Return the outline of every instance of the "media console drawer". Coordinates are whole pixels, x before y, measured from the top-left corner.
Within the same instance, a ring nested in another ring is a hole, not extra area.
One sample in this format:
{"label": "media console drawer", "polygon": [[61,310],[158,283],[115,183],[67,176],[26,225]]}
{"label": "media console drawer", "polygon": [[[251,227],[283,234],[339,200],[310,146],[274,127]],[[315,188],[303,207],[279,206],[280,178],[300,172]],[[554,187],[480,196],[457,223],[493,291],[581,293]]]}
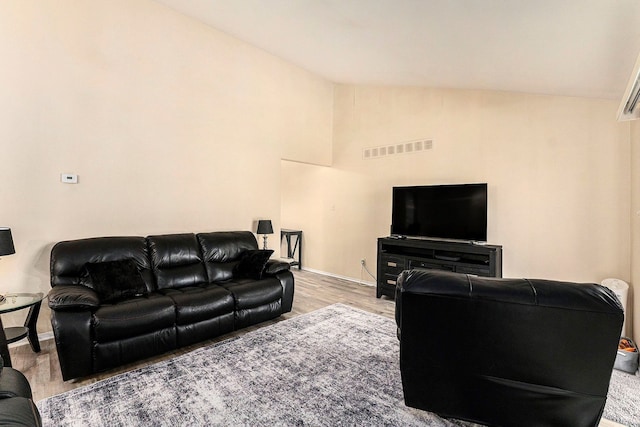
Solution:
{"label": "media console drawer", "polygon": [[406,269],[406,259],[402,257],[395,256],[389,255],[382,255],[381,259],[382,261],[382,268],[387,272],[391,274],[395,273],[398,274]]}
{"label": "media console drawer", "polygon": [[381,292],[388,296],[395,296],[395,288],[397,279],[400,273],[407,268],[407,261],[404,257],[393,255],[382,254],[379,258],[378,263],[378,282],[381,283]]}

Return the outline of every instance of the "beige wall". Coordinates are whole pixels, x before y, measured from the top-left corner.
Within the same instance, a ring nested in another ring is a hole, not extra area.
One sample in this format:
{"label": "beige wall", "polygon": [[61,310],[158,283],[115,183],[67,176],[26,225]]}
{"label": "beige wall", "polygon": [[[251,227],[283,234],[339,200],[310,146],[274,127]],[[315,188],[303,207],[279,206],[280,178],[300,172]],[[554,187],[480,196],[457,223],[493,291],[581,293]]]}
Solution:
{"label": "beige wall", "polygon": [[631,235],[632,242],[631,257],[631,286],[630,293],[628,297],[628,307],[633,309],[628,313],[627,324],[633,324],[633,335],[636,342],[640,342],[640,292],[635,284],[640,284],[640,121],[636,120],[630,122],[631,146],[631,153],[630,157],[631,165],[631,216],[632,220]]}
{"label": "beige wall", "polygon": [[[617,102],[563,97],[539,96],[499,92],[387,87],[337,86],[335,93],[333,167],[329,168],[283,162],[283,224],[302,228],[305,233],[305,265],[311,269],[373,282],[360,268],[359,260],[363,256],[375,274],[376,237],[389,235],[392,186],[452,183],[487,182],[489,186],[489,210],[488,241],[504,247],[503,275],[598,282],[607,277],[630,280],[630,164],[629,124],[615,122]],[[434,139],[433,149],[419,154],[390,156],[369,160],[363,160],[362,149],[422,138]]]}
{"label": "beige wall", "polygon": [[[17,253],[0,260],[0,291],[49,290],[48,255],[54,241],[101,235],[134,235],[252,228],[255,219],[272,218],[276,232],[280,225],[280,158],[327,163],[331,161],[333,84],[153,2],[144,0],[5,0],[0,3],[0,145],[3,159],[0,171],[0,226],[11,226]],[[79,185],[59,183],[61,172],[79,174]]]}

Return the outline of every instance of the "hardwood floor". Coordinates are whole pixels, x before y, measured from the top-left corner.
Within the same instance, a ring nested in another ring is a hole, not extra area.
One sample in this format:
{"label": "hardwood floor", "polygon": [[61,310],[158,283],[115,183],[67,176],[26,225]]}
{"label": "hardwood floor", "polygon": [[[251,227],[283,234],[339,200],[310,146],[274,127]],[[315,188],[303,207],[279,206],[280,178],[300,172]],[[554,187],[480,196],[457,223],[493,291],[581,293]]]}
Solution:
{"label": "hardwood floor", "polygon": [[34,353],[27,343],[10,349],[13,366],[24,373],[31,384],[35,401],[98,381],[120,373],[179,355],[200,347],[238,335],[273,323],[291,318],[336,303],[341,303],[389,317],[394,317],[394,301],[385,297],[378,300],[375,296],[375,288],[371,286],[294,269],[295,287],[293,310],[275,320],[248,328],[166,354],[96,375],[66,382],[62,380],[54,339],[41,340],[41,353]]}

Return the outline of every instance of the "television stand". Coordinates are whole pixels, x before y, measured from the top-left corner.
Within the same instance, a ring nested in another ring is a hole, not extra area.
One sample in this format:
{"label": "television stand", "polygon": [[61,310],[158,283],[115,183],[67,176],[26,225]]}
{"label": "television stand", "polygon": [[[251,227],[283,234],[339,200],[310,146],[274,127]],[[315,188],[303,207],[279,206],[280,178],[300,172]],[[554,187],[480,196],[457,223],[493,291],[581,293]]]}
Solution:
{"label": "television stand", "polygon": [[394,298],[397,278],[402,271],[417,268],[442,270],[488,277],[502,277],[502,246],[485,244],[479,245],[472,242],[459,242],[443,240],[415,239],[410,238],[402,239],[384,237],[378,239],[377,262],[377,278],[376,295],[378,299],[383,295]]}

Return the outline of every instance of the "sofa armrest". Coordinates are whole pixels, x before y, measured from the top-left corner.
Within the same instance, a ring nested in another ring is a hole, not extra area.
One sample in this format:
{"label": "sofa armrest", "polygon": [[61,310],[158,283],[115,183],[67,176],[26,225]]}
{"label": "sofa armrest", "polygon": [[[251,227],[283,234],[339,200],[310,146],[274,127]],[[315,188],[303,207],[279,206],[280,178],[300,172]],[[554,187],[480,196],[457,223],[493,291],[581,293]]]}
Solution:
{"label": "sofa armrest", "polygon": [[93,361],[91,333],[91,328],[92,312],[89,310],[51,310],[51,322],[56,344],[63,380],[67,380],[88,375],[94,372],[93,367]]}
{"label": "sofa armrest", "polygon": [[53,310],[92,310],[100,307],[100,301],[96,292],[92,289],[85,286],[73,285],[57,285],[48,293],[48,305]]}
{"label": "sofa armrest", "polygon": [[284,271],[290,271],[290,264],[283,261],[271,259],[267,261],[266,267],[264,273],[272,276]]}
{"label": "sofa armrest", "polygon": [[292,308],[294,293],[294,277],[292,272],[288,270],[277,273],[275,276],[280,282],[283,288],[282,305],[282,313],[290,312]]}

